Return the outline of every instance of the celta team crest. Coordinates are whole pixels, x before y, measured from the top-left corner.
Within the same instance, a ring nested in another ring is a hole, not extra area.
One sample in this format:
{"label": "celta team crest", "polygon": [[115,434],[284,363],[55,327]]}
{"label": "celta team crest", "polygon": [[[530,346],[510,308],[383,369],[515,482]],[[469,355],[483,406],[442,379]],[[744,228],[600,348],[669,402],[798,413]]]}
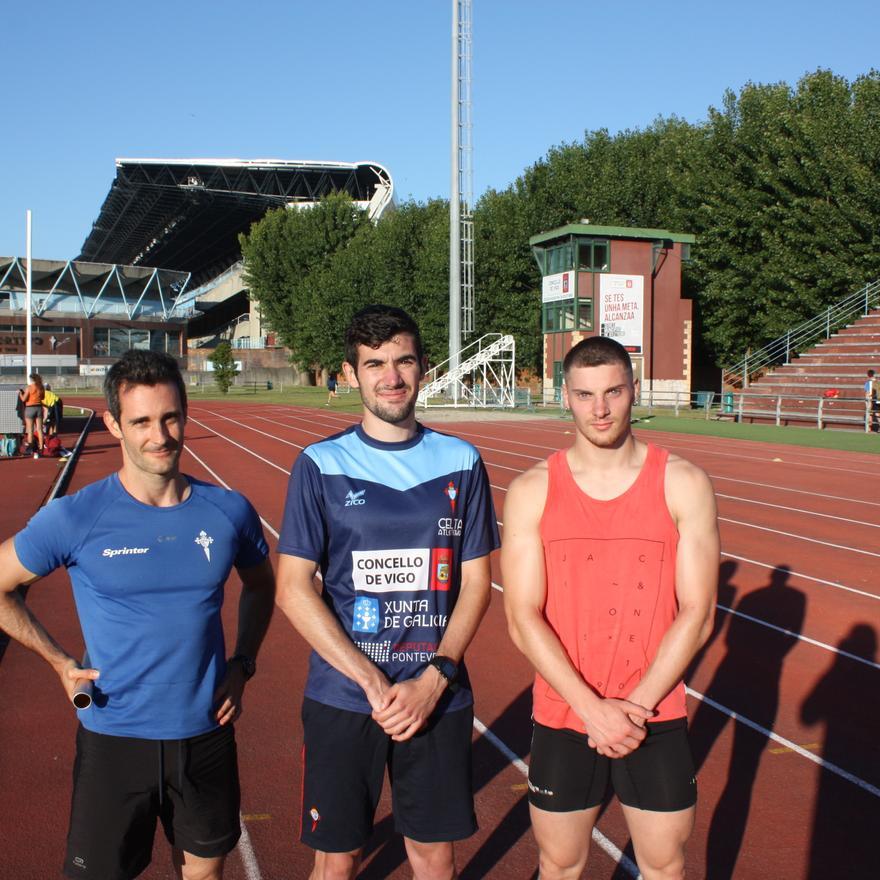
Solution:
{"label": "celta team crest", "polygon": [[210,546],[215,540],[207,534],[205,530],[201,530],[196,538],[194,542],[200,546],[201,546],[205,554],[207,560],[210,562]]}
{"label": "celta team crest", "polygon": [[450,481],[444,491],[444,493],[448,496],[452,512],[454,515],[456,508],[456,499],[458,494],[458,490],[453,481]]}

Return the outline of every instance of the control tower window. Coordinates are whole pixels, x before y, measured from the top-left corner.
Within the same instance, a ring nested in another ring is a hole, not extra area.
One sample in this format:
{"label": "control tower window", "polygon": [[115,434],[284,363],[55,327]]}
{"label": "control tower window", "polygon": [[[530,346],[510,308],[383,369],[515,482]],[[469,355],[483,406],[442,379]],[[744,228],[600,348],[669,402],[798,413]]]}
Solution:
{"label": "control tower window", "polygon": [[607,241],[587,240],[578,243],[578,267],[580,271],[603,272],[609,269],[609,249]]}

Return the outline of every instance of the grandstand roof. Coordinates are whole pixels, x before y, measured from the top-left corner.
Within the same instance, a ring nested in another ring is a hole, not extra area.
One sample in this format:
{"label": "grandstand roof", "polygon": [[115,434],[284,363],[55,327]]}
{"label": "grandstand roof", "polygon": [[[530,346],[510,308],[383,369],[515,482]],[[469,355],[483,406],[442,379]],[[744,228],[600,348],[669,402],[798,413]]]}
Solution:
{"label": "grandstand roof", "polygon": [[272,207],[314,202],[332,191],[347,191],[355,201],[365,203],[373,216],[378,216],[392,199],[393,189],[389,173],[375,162],[350,163],[311,161],[216,159],[153,159],[121,158],[116,160],[116,177],[77,260],[136,265],[145,265],[190,272],[194,286],[205,282],[241,258],[238,234],[246,231]]}
{"label": "grandstand roof", "polygon": [[[85,318],[102,317],[139,318],[159,320],[184,319],[190,312],[177,304],[184,293],[189,279],[188,273],[158,268],[75,261],[33,260],[31,265],[32,313],[39,318],[51,313],[72,314]],[[21,258],[0,256],[0,313],[8,307],[13,312],[24,311],[26,307],[26,277],[27,261]]]}

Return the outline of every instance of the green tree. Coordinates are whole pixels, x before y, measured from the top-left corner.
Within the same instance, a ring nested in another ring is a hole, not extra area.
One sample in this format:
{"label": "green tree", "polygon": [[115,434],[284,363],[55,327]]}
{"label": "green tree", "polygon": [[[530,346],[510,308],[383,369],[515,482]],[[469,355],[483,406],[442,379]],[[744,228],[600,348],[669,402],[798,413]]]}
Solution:
{"label": "green tree", "polygon": [[264,317],[292,353],[293,359],[305,369],[320,365],[320,361],[315,361],[316,339],[313,324],[322,316],[314,311],[315,299],[309,288],[309,278],[312,273],[329,267],[336,252],[354,238],[358,231],[371,225],[365,212],[358,208],[346,193],[333,193],[323,198],[316,206],[299,210],[281,209],[270,212],[260,221],[252,226],[249,234],[239,236],[245,263],[245,273],[252,296],[259,301]]}
{"label": "green tree", "polygon": [[238,371],[233,356],[231,344],[226,340],[217,345],[209,360],[212,362],[215,382],[221,393],[226,394],[231,386]]}

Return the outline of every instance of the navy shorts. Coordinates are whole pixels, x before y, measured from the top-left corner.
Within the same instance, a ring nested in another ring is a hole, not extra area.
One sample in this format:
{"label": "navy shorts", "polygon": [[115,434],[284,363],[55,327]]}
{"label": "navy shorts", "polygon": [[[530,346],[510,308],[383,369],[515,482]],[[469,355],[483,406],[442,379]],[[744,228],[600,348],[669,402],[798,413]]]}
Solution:
{"label": "navy shorts", "polygon": [[142,872],[150,862],[156,823],[160,820],[171,846],[204,858],[223,856],[234,848],[240,835],[240,798],[234,730],[230,724],[205,734],[182,740],[153,740],[105,735],[78,728],[70,824],[64,872],[68,877],[99,880],[129,880]]}
{"label": "navy shorts", "polygon": [[644,810],[670,812],[686,809],[695,805],[697,792],[694,765],[687,737],[687,720],[683,718],[663,722],[647,723],[647,736],[638,748],[625,757],[613,759],[602,755],[588,745],[586,734],[566,729],[555,729],[534,723],[529,773],[529,803],[545,811],[564,812],[588,809],[599,805],[604,799],[610,777],[614,790],[622,804]]}
{"label": "navy shorts", "polygon": [[303,756],[303,804],[301,841],[321,852],[348,852],[362,849],[372,832],[374,814],[380,797],[386,768],[391,785],[395,830],[414,841],[426,843],[454,841],[470,837],[477,829],[473,804],[471,754],[473,711],[471,707],[432,717],[427,727],[405,742],[392,742],[370,715],[343,710],[305,699],[302,710],[304,733]]}

